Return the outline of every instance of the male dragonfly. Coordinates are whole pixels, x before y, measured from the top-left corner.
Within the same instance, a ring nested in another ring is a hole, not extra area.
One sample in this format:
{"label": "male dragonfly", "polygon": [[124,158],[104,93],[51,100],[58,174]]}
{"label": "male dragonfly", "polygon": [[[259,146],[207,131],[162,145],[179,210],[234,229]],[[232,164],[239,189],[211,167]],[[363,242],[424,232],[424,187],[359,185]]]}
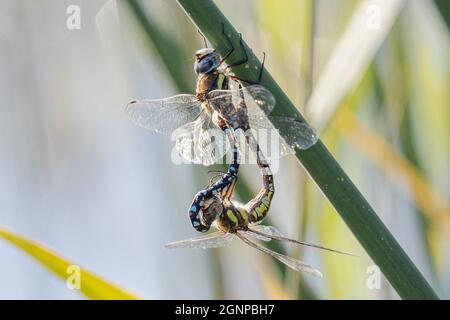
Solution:
{"label": "male dragonfly", "polygon": [[[192,163],[209,166],[221,159],[233,143],[231,139],[233,134],[226,132],[226,128],[235,129],[243,124],[237,115],[230,112],[232,104],[238,99],[244,97],[248,116],[248,126],[254,130],[264,129],[274,132],[280,127],[287,128],[287,134],[282,138],[277,138],[279,146],[271,156],[284,156],[295,152],[294,148],[306,149],[315,144],[318,138],[311,127],[301,120],[289,117],[274,117],[269,115],[275,106],[275,99],[271,92],[259,85],[255,84],[234,90],[230,90],[230,79],[250,83],[250,81],[243,80],[229,74],[230,67],[246,63],[248,59],[241,37],[240,42],[246,57],[239,61],[225,66],[224,61],[235,51],[230,39],[222,30],[232,49],[222,58],[216,50],[209,48],[200,49],[195,54],[195,62],[194,69],[198,77],[197,83],[196,94],[182,94],[163,99],[149,100],[133,100],[127,106],[126,111],[134,123],[144,128],[164,134],[173,134],[176,141],[176,149],[182,157]],[[261,78],[264,66],[264,59],[259,75],[258,84]]]}

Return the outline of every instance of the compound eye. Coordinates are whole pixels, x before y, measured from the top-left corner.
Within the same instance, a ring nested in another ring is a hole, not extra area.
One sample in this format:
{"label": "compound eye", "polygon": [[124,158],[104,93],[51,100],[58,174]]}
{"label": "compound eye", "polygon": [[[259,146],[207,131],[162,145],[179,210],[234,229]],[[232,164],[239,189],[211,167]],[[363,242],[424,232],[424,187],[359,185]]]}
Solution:
{"label": "compound eye", "polygon": [[212,61],[209,59],[204,59],[202,58],[201,60],[196,62],[195,65],[195,71],[197,74],[204,73],[208,72],[213,66],[213,61]]}

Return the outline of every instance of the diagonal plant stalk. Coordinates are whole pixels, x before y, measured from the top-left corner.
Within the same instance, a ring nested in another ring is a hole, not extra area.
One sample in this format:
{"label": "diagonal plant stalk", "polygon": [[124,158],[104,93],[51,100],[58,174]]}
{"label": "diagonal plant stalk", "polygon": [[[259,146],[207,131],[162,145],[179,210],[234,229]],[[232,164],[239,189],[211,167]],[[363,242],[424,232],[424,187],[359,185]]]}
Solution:
{"label": "diagonal plant stalk", "polygon": [[450,2],[447,0],[434,0],[434,2],[437,8],[441,14],[448,28],[450,29]]}
{"label": "diagonal plant stalk", "polygon": [[[402,299],[438,299],[438,297],[426,280],[356,187],[330,153],[322,142],[318,141],[314,146],[306,150],[297,150],[296,157],[332,204],[369,255],[378,266]],[[211,0],[178,0],[178,2],[194,23],[208,39],[216,50],[223,55],[229,50],[225,37],[222,32],[222,23],[224,24],[227,35],[238,49],[239,34]],[[272,92],[278,102],[273,115],[283,115],[303,119],[297,109],[273,79],[267,71],[264,71],[261,84]],[[248,65],[233,68],[233,72],[238,76],[244,79],[256,79],[261,65],[249,47],[244,43],[249,58]],[[243,53],[236,49],[229,62],[239,58]],[[281,135],[285,134],[287,128],[279,128]]]}

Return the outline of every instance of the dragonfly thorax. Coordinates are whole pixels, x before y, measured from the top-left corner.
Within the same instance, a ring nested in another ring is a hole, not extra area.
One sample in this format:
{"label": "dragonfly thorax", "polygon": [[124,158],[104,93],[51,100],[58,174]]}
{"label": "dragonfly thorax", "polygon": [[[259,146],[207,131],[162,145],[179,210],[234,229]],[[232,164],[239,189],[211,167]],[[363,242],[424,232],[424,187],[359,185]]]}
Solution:
{"label": "dragonfly thorax", "polygon": [[220,69],[215,69],[208,73],[200,74],[197,82],[196,91],[196,95],[198,100],[203,102],[208,99],[207,96],[211,91],[219,89],[224,90],[229,89],[228,84],[228,80],[224,74],[222,73]]}
{"label": "dragonfly thorax", "polygon": [[250,222],[248,212],[245,208],[240,205],[236,205],[229,201],[224,206],[222,212],[218,218],[215,222],[215,227],[223,232],[228,233],[233,233],[239,230],[246,230]]}

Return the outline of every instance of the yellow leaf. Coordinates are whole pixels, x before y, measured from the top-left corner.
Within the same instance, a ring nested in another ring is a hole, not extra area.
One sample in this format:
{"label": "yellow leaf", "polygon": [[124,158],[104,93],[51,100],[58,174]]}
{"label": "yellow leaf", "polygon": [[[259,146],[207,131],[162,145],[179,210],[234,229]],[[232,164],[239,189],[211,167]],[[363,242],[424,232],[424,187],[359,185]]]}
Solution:
{"label": "yellow leaf", "polygon": [[63,258],[54,252],[44,246],[6,229],[0,226],[0,237],[6,240],[31,256],[55,274],[64,280],[70,279],[71,275],[78,271],[80,288],[79,289],[85,296],[91,299],[112,299],[123,300],[136,299],[138,298],[109,283],[83,268],[78,269],[78,265]]}

